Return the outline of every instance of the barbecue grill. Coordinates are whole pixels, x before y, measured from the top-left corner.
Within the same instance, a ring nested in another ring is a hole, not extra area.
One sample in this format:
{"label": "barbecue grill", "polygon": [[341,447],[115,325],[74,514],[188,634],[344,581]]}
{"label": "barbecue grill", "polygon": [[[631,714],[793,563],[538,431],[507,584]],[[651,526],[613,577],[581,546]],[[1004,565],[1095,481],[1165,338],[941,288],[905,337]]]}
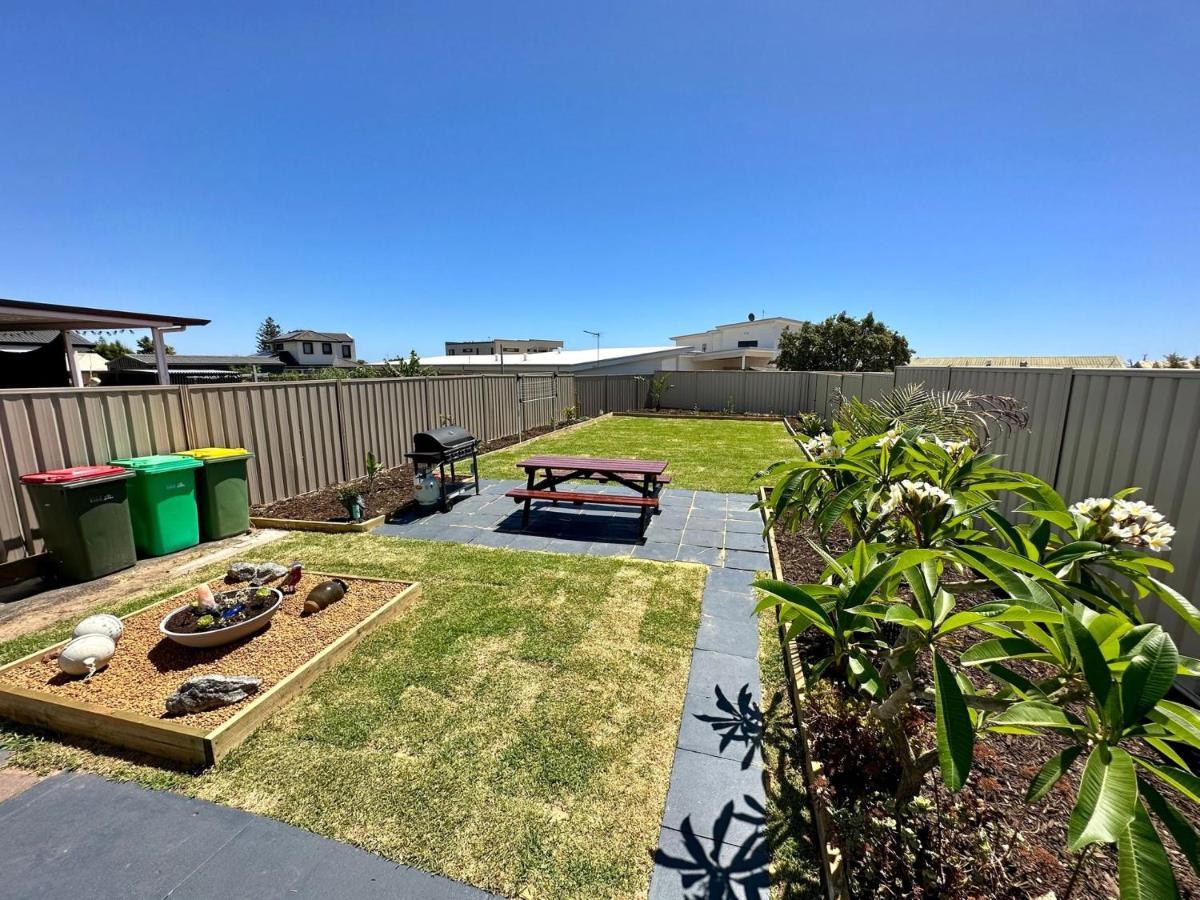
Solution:
{"label": "barbecue grill", "polygon": [[471,462],[471,473],[477,495],[479,491],[477,460],[478,439],[461,427],[451,425],[415,433],[413,437],[413,451],[404,455],[413,461],[415,477],[438,467],[440,474],[440,507],[444,511],[449,509],[446,476],[446,465],[450,466],[450,477],[452,481],[456,478],[455,463],[469,458]]}

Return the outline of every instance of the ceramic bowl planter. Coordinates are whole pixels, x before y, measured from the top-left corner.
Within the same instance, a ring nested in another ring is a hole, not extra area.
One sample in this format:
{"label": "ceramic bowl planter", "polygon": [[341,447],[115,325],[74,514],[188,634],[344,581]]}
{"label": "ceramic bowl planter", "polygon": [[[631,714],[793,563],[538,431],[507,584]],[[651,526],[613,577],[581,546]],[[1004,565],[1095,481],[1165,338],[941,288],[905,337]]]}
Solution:
{"label": "ceramic bowl planter", "polygon": [[190,605],[178,607],[162,619],[159,628],[160,632],[173,641],[181,645],[194,648],[211,648],[231,643],[265,628],[278,611],[282,603],[283,595],[278,589],[264,589],[270,591],[273,596],[271,602],[258,614],[232,625],[225,627],[215,627],[208,630],[185,633],[173,631],[168,628],[168,622],[177,614],[190,608]]}

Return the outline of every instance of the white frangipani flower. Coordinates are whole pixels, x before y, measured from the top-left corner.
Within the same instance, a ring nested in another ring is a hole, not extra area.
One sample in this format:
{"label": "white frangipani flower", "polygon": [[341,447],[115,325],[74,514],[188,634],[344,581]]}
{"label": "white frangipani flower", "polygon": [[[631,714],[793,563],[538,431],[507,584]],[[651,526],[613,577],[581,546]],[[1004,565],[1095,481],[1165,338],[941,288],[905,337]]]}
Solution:
{"label": "white frangipani flower", "polygon": [[902,506],[912,511],[927,511],[952,503],[952,497],[938,486],[922,481],[905,480],[889,485],[888,494],[880,509],[881,515],[888,516]]}
{"label": "white frangipani flower", "polygon": [[841,458],[844,454],[844,448],[835,443],[834,437],[827,433],[823,432],[802,443],[804,450],[814,459],[834,459]]}
{"label": "white frangipani flower", "polygon": [[1069,512],[1078,517],[1090,521],[1085,536],[1103,543],[1122,544],[1144,548],[1157,552],[1168,550],[1175,530],[1153,506],[1143,501],[1131,501],[1113,498],[1088,498],[1069,506]]}

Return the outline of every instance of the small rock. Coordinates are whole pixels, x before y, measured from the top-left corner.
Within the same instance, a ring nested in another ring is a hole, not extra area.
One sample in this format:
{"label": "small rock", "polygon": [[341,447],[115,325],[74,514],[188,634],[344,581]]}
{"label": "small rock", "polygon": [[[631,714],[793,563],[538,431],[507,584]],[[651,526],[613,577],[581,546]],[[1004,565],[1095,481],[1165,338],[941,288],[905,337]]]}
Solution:
{"label": "small rock", "polygon": [[227,571],[227,580],[234,583],[246,581],[260,583],[280,578],[287,574],[288,568],[274,562],[259,563],[240,561],[230,565]]}
{"label": "small rock", "polygon": [[180,715],[205,711],[222,707],[240,702],[258,691],[261,685],[261,679],[250,676],[236,676],[210,675],[190,679],[182,684],[177,691],[166,699],[166,709],[169,714]]}

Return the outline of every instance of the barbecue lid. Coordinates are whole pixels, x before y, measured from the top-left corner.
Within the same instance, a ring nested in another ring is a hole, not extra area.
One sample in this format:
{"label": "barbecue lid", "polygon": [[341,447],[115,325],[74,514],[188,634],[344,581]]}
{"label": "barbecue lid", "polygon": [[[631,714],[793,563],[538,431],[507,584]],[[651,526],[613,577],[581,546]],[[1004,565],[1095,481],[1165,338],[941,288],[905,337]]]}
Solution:
{"label": "barbecue lid", "polygon": [[449,425],[421,432],[415,434],[413,440],[414,448],[418,451],[440,450],[475,442],[475,437],[467,431],[459,426]]}

